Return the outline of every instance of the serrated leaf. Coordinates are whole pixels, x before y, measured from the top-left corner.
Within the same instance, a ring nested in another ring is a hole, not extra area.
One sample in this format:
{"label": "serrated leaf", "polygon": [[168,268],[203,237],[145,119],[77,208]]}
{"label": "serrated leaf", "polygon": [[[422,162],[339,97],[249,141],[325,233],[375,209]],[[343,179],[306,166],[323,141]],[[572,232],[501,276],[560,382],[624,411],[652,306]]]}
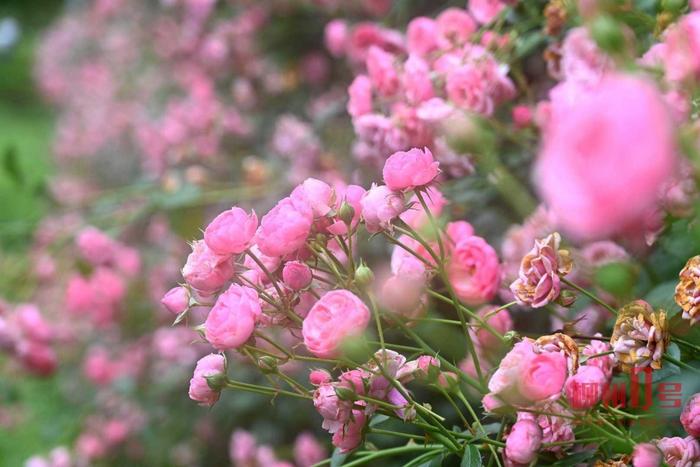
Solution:
{"label": "serrated leaf", "polygon": [[335,448],[331,457],[330,467],[338,467],[342,466],[349,453],[341,453],[339,449],[337,447],[336,450]]}
{"label": "serrated leaf", "polygon": [[474,445],[469,444],[465,448],[464,454],[461,460],[460,467],[480,467],[482,464],[482,460],[478,448]]}

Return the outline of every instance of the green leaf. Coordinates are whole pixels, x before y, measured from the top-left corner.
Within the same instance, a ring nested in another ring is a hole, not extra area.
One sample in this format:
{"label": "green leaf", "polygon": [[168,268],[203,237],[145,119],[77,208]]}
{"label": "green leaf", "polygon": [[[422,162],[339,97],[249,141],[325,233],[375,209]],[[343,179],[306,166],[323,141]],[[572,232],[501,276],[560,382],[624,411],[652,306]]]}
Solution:
{"label": "green leaf", "polygon": [[390,417],[386,415],[380,414],[376,414],[378,415],[373,416],[369,424],[370,427],[374,427],[377,426],[386,421],[389,420]]}
{"label": "green leaf", "polygon": [[482,464],[482,460],[478,448],[474,445],[470,445],[465,446],[465,451],[460,464],[460,467],[480,467]]}
{"label": "green leaf", "polygon": [[551,465],[556,466],[566,467],[577,464],[582,463],[590,459],[594,456],[595,452],[594,450],[587,450],[570,455]]}
{"label": "green leaf", "polygon": [[330,467],[338,467],[342,466],[349,453],[341,453],[339,449],[337,447],[336,450],[335,448],[331,457]]}
{"label": "green leaf", "polygon": [[670,318],[679,311],[679,309],[674,300],[675,288],[679,280],[675,279],[660,284],[651,290],[645,297],[646,301],[655,308],[661,308],[668,312],[668,318]]}
{"label": "green leaf", "polygon": [[12,144],[11,146],[6,147],[2,156],[2,166],[4,171],[15,184],[21,186],[26,182],[20,166],[16,148]]}

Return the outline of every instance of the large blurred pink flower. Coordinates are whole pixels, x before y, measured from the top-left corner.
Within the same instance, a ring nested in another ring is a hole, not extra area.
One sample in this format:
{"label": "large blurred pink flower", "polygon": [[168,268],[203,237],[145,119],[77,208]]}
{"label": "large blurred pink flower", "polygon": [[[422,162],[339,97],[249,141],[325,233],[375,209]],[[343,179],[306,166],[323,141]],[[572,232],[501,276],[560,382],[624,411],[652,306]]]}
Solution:
{"label": "large blurred pink flower", "polygon": [[421,16],[412,19],[407,26],[407,48],[410,53],[420,56],[424,56],[437,48],[437,24],[433,19]]}
{"label": "large blurred pink flower", "polygon": [[623,75],[608,75],[591,93],[568,112],[563,112],[550,122],[544,137],[544,144],[536,165],[536,180],[545,201],[563,227],[575,237],[590,239],[607,237],[627,229],[640,230],[644,218],[657,202],[660,187],[673,175],[676,164],[676,152],[671,118],[661,95],[652,84],[639,78]]}
{"label": "large blurred pink flower", "polygon": [[361,334],[368,324],[370,317],[370,312],[366,305],[356,296],[352,292],[345,290],[333,290],[325,294],[311,309],[303,322],[302,331],[304,342],[308,350],[319,357],[326,358],[337,354],[338,348],[343,340],[351,336]]}
{"label": "large blurred pink flower", "polygon": [[468,0],[468,8],[469,12],[476,21],[481,24],[487,24],[494,20],[506,6],[504,1],[500,0]]}
{"label": "large blurred pink flower", "polygon": [[255,212],[247,213],[242,209],[238,207],[234,207],[229,210],[221,213],[208,225],[204,233],[204,240],[207,246],[215,253],[221,255],[226,255],[239,254],[249,247],[257,229],[258,225],[258,220]]}
{"label": "large blurred pink flower", "polygon": [[217,350],[224,350],[238,348],[249,339],[253,332],[257,316],[261,313],[261,306],[257,292],[253,288],[233,284],[223,293],[219,296],[215,304],[210,311],[204,324],[205,328],[205,337]]}

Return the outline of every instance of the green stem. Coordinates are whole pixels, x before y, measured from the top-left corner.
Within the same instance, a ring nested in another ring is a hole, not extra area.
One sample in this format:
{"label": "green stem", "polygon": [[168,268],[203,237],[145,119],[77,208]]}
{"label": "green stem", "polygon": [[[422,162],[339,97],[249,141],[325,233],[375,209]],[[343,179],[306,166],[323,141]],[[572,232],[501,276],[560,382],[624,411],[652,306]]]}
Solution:
{"label": "green stem", "polygon": [[618,311],[599,298],[594,294],[579,286],[574,283],[563,277],[562,276],[561,281],[565,284],[583,294],[595,302],[602,306],[615,315],[617,315]]}

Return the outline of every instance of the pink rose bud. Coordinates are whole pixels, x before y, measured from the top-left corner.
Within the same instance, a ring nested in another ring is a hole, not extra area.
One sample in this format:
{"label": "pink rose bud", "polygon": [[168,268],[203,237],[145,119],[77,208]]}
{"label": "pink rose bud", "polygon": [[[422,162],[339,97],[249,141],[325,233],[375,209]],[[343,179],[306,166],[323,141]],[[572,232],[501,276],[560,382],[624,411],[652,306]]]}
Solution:
{"label": "pink rose bud", "polygon": [[657,447],[650,443],[642,443],[636,445],[632,454],[632,463],[633,467],[660,467],[663,459],[661,453]]}
{"label": "pink rose bud", "polygon": [[234,207],[229,210],[221,213],[208,225],[204,233],[204,240],[207,246],[215,253],[221,255],[230,255],[239,254],[249,247],[257,229],[258,225],[258,220],[254,211],[248,214],[242,209],[238,207]]}
{"label": "pink rose bud", "polygon": [[567,375],[567,362],[565,357],[560,353],[556,352],[545,352],[527,360],[522,368],[519,383],[519,388],[522,395],[526,398],[532,401],[541,401],[546,399],[561,392]]}
{"label": "pink rose bud", "polygon": [[198,402],[202,405],[206,405],[211,406],[218,401],[220,395],[220,391],[212,389],[209,384],[207,378],[225,374],[225,360],[223,355],[219,354],[209,354],[198,361],[191,379],[189,389],[189,397],[193,400]]}
{"label": "pink rose bud", "polygon": [[234,276],[234,270],[229,257],[216,254],[209,248],[203,240],[199,240],[192,243],[192,251],[188,257],[185,265],[182,270],[182,275],[186,282],[199,291],[207,293],[213,292],[220,288]]}
{"label": "pink rose bud", "polygon": [[370,312],[366,305],[354,294],[346,290],[333,290],[322,296],[320,300],[316,302],[303,322],[302,331],[304,342],[308,350],[315,355],[322,358],[335,356],[342,341],[351,336],[361,334],[368,324],[370,317]]}
{"label": "pink rose bud", "polygon": [[697,393],[691,397],[686,404],[681,414],[680,419],[681,423],[688,434],[696,438],[700,438],[700,393]]}
{"label": "pink rose bud", "polygon": [[533,119],[532,110],[527,106],[523,105],[519,105],[512,108],[512,118],[515,126],[520,129],[525,128],[532,124]]}
{"label": "pink rose bud", "polygon": [[348,37],[348,29],[347,24],[344,20],[335,19],[326,24],[324,31],[324,43],[329,52],[335,57],[341,57],[345,52]]}
{"label": "pink rose bud", "polygon": [[406,152],[402,151],[397,152],[390,156],[386,161],[383,170],[383,178],[388,188],[395,191],[408,190],[423,187],[431,183],[437,176],[439,172],[439,163],[435,161],[431,152],[428,148],[421,149],[413,148]]}
{"label": "pink rose bud", "polygon": [[251,336],[254,330],[256,319],[261,312],[260,300],[258,294],[253,288],[232,284],[225,292],[220,295],[209,313],[205,322],[205,337],[217,350],[235,349],[244,344]]}
{"label": "pink rose bud", "polygon": [[161,299],[161,304],[170,312],[176,315],[178,315],[188,309],[189,305],[190,295],[188,289],[182,286],[172,287]]}
{"label": "pink rose bud", "polygon": [[283,268],[282,275],[284,283],[291,289],[297,291],[307,288],[311,283],[313,279],[311,269],[304,263],[297,261],[288,261]]}
{"label": "pink rose bud", "polygon": [[298,467],[310,467],[317,463],[319,463],[327,457],[327,452],[323,445],[309,432],[303,432],[297,436],[294,445],[294,458],[295,462]]}
{"label": "pink rose bud", "polygon": [[321,369],[315,369],[310,372],[309,376],[309,380],[312,385],[317,386],[325,383],[329,383],[332,379],[330,374],[328,371]]}
{"label": "pink rose bud", "polygon": [[531,420],[521,420],[514,424],[506,440],[505,454],[508,459],[519,464],[529,464],[536,459],[538,450],[539,450],[542,442],[542,430],[536,422]]}
{"label": "pink rose bud", "polygon": [[501,272],[498,257],[495,251],[483,238],[476,236],[468,236],[455,241],[447,268],[448,279],[456,294],[460,300],[469,305],[478,305],[489,301],[494,297],[500,284]]}
{"label": "pink rose bud", "polygon": [[314,218],[313,211],[310,205],[304,200],[298,198],[294,199],[289,197],[283,199],[263,217],[256,235],[257,246],[263,254],[273,257],[290,254],[301,248],[305,243],[307,238],[310,233]]}
{"label": "pink rose bud", "polygon": [[565,384],[565,392],[568,400],[572,408],[579,410],[588,410],[597,404],[600,400],[603,394],[608,381],[607,377],[599,367],[595,366],[584,365],[579,368],[576,374],[568,378]]}
{"label": "pink rose bud", "polygon": [[361,199],[362,213],[362,217],[365,222],[365,226],[368,232],[372,233],[376,233],[389,228],[393,219],[403,212],[404,208],[403,198],[400,194],[391,190],[385,185],[378,186],[373,184],[370,190],[365,193]]}

